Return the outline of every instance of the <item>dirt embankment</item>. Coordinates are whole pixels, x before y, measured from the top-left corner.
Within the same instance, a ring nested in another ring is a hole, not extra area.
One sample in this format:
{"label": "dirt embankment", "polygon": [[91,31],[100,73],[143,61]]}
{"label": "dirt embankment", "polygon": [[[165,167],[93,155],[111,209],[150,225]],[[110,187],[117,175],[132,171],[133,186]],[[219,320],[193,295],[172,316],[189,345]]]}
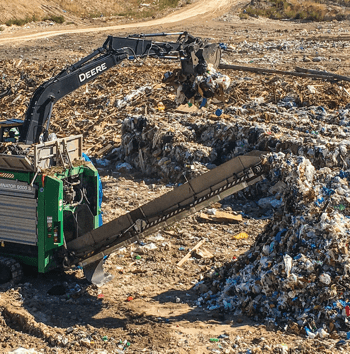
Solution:
{"label": "dirt embankment", "polygon": [[45,17],[52,15],[63,15],[66,19],[66,21],[92,18],[97,17],[107,17],[111,16],[118,17],[133,17],[138,18],[151,17],[157,15],[168,8],[175,8],[178,6],[183,6],[187,2],[180,0],[160,0],[156,2],[148,0],[142,1],[133,0],[125,1],[113,1],[101,0],[97,2],[90,0],[34,0],[29,2],[25,0],[16,0],[12,1],[0,0],[0,23],[4,23],[9,20],[18,19],[33,19],[37,21]]}
{"label": "dirt embankment", "polygon": [[167,15],[166,17],[140,22],[135,22],[111,25],[99,23],[99,26],[83,23],[81,27],[71,26],[67,27],[63,26],[56,27],[49,30],[46,28],[33,28],[26,31],[21,31],[16,33],[9,31],[5,31],[0,37],[0,44],[16,43],[24,41],[45,38],[50,38],[56,36],[67,34],[79,34],[105,31],[107,32],[128,31],[136,28],[141,30],[145,28],[158,27],[166,28],[181,23],[186,26],[195,23],[198,19],[202,22],[220,15],[226,11],[232,4],[234,0],[218,0],[214,1],[208,0],[203,0],[195,2]]}

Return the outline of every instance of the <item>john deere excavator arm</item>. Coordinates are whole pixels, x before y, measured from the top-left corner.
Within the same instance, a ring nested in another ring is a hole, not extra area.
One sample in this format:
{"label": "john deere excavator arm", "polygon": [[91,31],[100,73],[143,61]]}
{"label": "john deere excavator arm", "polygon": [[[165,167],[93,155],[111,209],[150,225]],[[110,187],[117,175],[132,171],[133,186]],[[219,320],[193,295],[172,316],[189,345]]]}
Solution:
{"label": "john deere excavator arm", "polygon": [[237,157],[202,175],[193,179],[158,198],[86,234],[71,241],[67,245],[68,253],[65,262],[68,267],[75,264],[83,266],[86,278],[95,283],[100,283],[103,279],[102,263],[103,257],[110,254],[119,248],[134,242],[182,219],[226,197],[262,180],[261,151],[254,151],[249,154]]}
{"label": "john deere excavator arm", "polygon": [[[184,77],[201,75],[207,69],[209,62],[217,69],[220,59],[220,50],[218,44],[210,44],[185,32],[177,33],[139,34],[126,37],[118,37],[108,36],[103,46],[73,65],[62,71],[56,76],[43,84],[36,90],[30,102],[20,134],[20,141],[28,145],[39,142],[40,137],[43,132],[43,141],[47,140],[50,121],[53,105],[57,101],[126,59],[141,58],[149,56],[158,58],[181,59],[182,73]],[[144,38],[151,37],[174,35],[179,35],[177,42],[156,42]]]}

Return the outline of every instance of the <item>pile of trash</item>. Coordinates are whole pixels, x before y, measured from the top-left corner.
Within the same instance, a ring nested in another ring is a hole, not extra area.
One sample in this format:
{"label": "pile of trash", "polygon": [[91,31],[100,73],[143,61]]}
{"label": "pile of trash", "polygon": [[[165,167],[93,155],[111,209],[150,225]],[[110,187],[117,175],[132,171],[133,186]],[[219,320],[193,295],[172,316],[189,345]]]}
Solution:
{"label": "pile of trash", "polygon": [[149,176],[156,176],[172,182],[184,182],[187,178],[189,179],[204,173],[208,171],[208,166],[215,156],[211,156],[213,149],[205,146],[196,142],[196,138],[194,132],[177,121],[173,119],[171,125],[161,121],[151,121],[143,117],[130,117],[124,120],[122,127],[122,142],[120,147],[112,151],[108,158],[127,163]]}
{"label": "pile of trash", "polygon": [[189,114],[173,113],[160,113],[149,116],[130,116],[123,121],[121,129],[121,145],[106,156],[107,160],[126,162],[131,166],[149,176],[158,176],[170,182],[183,182],[187,178],[192,178],[233,158],[253,150],[260,150],[270,152],[281,152],[307,157],[316,168],[333,167],[347,168],[350,162],[348,154],[350,147],[350,140],[347,135],[349,120],[349,107],[332,111],[319,106],[299,107],[290,99],[283,99],[276,104],[253,101],[242,107],[232,105],[225,108],[223,114],[212,119],[210,109]]}
{"label": "pile of trash", "polygon": [[266,174],[272,185],[282,187],[273,189],[275,199],[280,201],[280,206],[276,211],[268,227],[259,235],[254,244],[246,253],[233,263],[228,264],[225,271],[210,280],[212,288],[198,299],[198,305],[205,306],[211,310],[220,308],[238,315],[243,314],[270,322],[294,333],[306,333],[311,338],[319,337],[324,338],[334,332],[349,331],[350,301],[350,262],[349,251],[350,229],[350,170],[332,169],[324,167],[317,170],[307,158],[280,153],[266,154],[264,163]]}

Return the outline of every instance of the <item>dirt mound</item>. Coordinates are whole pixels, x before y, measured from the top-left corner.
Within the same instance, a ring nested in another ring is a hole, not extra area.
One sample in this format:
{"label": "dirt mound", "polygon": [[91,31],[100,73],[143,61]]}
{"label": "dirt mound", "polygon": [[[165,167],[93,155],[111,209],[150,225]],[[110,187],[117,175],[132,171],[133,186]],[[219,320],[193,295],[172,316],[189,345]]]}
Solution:
{"label": "dirt mound", "polygon": [[10,20],[25,20],[25,22],[36,21],[55,15],[56,16],[61,15],[70,20],[74,19],[102,17],[111,16],[140,18],[151,17],[168,8],[176,7],[184,3],[178,0],[162,0],[154,2],[148,0],[142,1],[133,0],[122,2],[102,0],[98,2],[90,0],[79,0],[75,1],[65,0],[34,0],[30,2],[23,0],[17,0],[9,2],[5,0],[0,0],[0,23],[6,23]]}

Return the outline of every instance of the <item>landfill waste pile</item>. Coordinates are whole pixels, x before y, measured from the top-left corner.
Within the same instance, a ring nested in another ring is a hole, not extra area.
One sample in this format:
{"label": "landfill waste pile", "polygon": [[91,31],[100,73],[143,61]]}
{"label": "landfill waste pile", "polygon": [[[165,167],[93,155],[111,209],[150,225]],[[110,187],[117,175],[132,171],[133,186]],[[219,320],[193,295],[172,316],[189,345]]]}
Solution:
{"label": "landfill waste pile", "polygon": [[[54,105],[52,114],[51,127],[59,138],[77,134],[84,134],[84,146],[87,152],[92,155],[110,143],[115,144],[120,144],[120,127],[123,120],[127,115],[129,111],[143,112],[146,104],[151,108],[160,100],[163,74],[173,66],[157,60],[149,60],[144,63],[124,62],[105,73],[98,79],[80,88]],[[1,106],[0,119],[5,120],[14,118],[19,119],[23,118],[35,89],[41,84],[57,73],[59,69],[77,60],[79,58],[71,58],[70,60],[56,59],[48,62],[38,63],[25,59],[0,61],[1,70],[0,81],[0,98]],[[159,70],[152,70],[155,65]]]}
{"label": "landfill waste pile", "polygon": [[183,176],[191,178],[232,158],[255,149],[266,151],[287,152],[306,157],[317,167],[346,167],[349,163],[348,151],[350,143],[348,138],[349,112],[349,106],[345,105],[344,109],[333,110],[327,107],[327,101],[321,106],[312,105],[306,106],[295,97],[290,95],[282,98],[275,104],[271,102],[267,103],[265,97],[260,97],[242,106],[234,105],[225,107],[223,114],[220,109],[219,116],[206,111],[189,114],[176,113],[166,114],[166,121],[162,115],[158,114],[149,119],[144,116],[131,116],[124,120],[122,126],[122,142],[120,147],[112,151],[107,159],[123,160],[147,175],[158,175],[169,181],[176,182],[183,182]]}
{"label": "landfill waste pile", "polygon": [[264,163],[267,177],[271,183],[270,194],[280,202],[271,221],[255,241],[253,246],[235,262],[228,265],[222,278],[210,280],[212,287],[198,299],[198,304],[213,310],[219,308],[239,314],[244,314],[270,322],[274,325],[279,325],[286,330],[298,334],[305,333],[310,338],[331,336],[333,331],[346,335],[349,330],[350,303],[349,280],[349,235],[350,219],[348,215],[350,202],[350,170],[332,169],[325,167],[317,169],[307,158],[281,153],[266,154]]}

